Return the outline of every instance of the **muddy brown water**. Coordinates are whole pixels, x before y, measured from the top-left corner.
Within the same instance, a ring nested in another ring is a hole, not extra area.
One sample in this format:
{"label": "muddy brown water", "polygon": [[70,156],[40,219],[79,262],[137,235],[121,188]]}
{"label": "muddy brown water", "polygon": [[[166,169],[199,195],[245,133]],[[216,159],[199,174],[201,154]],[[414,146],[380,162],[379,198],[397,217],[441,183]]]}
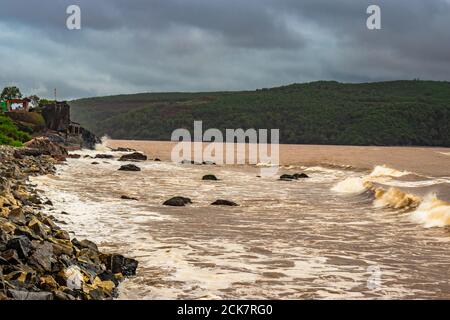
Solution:
{"label": "muddy brown water", "polygon": [[[68,165],[59,167],[57,175],[33,179],[55,205],[46,210],[65,223],[77,238],[89,238],[98,242],[103,250],[121,252],[138,259],[140,263],[137,276],[121,284],[120,299],[200,299],[204,298],[223,299],[264,299],[403,298],[450,298],[450,232],[446,224],[430,227],[416,217],[435,218],[437,212],[404,208],[395,209],[379,204],[370,192],[361,189],[360,180],[373,179],[386,186],[399,186],[412,192],[421,189],[424,196],[437,186],[442,195],[450,189],[449,148],[392,148],[313,146],[280,146],[282,166],[279,173],[306,172],[311,178],[297,181],[280,181],[275,177],[258,177],[260,168],[249,165],[242,166],[180,165],[168,161],[173,143],[162,142],[108,141],[109,146],[131,147],[143,151],[151,157],[159,157],[163,162],[146,161],[138,164],[142,169],[141,173],[116,171],[122,163],[115,160],[101,160],[99,165],[92,165],[92,159],[69,159]],[[181,208],[166,207],[161,204],[169,198],[178,195],[191,198],[194,204]],[[209,204],[218,199],[228,199],[239,203],[240,207],[213,207]],[[445,203],[438,207],[443,222],[450,213]],[[204,174],[215,174],[220,181],[201,181]],[[121,200],[121,195],[136,197],[139,201]],[[91,151],[82,151],[87,155],[96,155]],[[370,173],[378,165],[378,171]]]}

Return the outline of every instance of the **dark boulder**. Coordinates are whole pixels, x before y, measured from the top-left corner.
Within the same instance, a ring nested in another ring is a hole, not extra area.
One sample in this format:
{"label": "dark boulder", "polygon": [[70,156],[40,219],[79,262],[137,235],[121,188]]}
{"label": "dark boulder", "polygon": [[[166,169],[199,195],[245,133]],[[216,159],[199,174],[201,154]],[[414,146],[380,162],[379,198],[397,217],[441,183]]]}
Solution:
{"label": "dark boulder", "polygon": [[113,274],[121,273],[125,276],[132,276],[136,274],[136,270],[138,266],[138,261],[123,256],[121,255],[114,254],[110,255],[106,255],[102,257],[102,260],[109,271],[110,269]]}
{"label": "dark boulder", "polygon": [[218,200],[214,201],[216,202],[211,203],[211,205],[220,206],[238,206],[238,204],[232,201],[220,199]]}
{"label": "dark boulder", "polygon": [[135,165],[131,164],[129,164],[121,166],[118,170],[121,171],[141,171],[141,169]]}
{"label": "dark boulder", "polygon": [[184,206],[187,204],[188,204],[192,203],[191,199],[184,197],[176,196],[178,197],[174,197],[164,202],[163,205],[170,206]]}
{"label": "dark boulder", "polygon": [[143,154],[138,152],[134,152],[134,153],[122,155],[119,159],[119,161],[143,161],[147,160],[147,156]]}
{"label": "dark boulder", "polygon": [[284,174],[280,176],[280,180],[285,181],[289,181],[301,179],[305,178],[309,178],[309,176],[304,173],[296,173],[292,175],[288,174]]}
{"label": "dark boulder", "polygon": [[12,249],[16,251],[19,257],[19,258],[24,259],[28,257],[30,252],[32,248],[31,241],[25,236],[17,236],[8,241],[7,246],[6,244],[7,249]]}
{"label": "dark boulder", "polygon": [[204,176],[203,175],[202,180],[217,181],[218,179],[215,175],[209,174]]}
{"label": "dark boulder", "polygon": [[97,246],[94,242],[87,240],[78,241],[76,238],[72,240],[72,244],[79,249],[89,249],[94,251],[97,252],[99,251]]}
{"label": "dark boulder", "polygon": [[105,154],[98,154],[94,157],[97,159],[113,159],[114,157],[113,155]]}
{"label": "dark boulder", "polygon": [[292,176],[296,179],[310,178],[309,177],[307,174],[303,173],[296,173]]}
{"label": "dark boulder", "polygon": [[129,200],[138,201],[138,200],[137,198],[124,195],[123,196],[122,194],[121,199],[125,200]]}

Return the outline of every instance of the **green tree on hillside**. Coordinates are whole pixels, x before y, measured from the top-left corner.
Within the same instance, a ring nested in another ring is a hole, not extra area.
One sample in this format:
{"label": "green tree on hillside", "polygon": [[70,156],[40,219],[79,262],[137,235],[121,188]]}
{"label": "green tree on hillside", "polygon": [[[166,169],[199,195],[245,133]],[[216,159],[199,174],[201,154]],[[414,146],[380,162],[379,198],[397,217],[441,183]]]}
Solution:
{"label": "green tree on hillside", "polygon": [[0,100],[14,99],[18,99],[22,98],[22,93],[21,93],[19,88],[15,86],[10,86],[12,87],[5,87],[2,92],[0,96]]}

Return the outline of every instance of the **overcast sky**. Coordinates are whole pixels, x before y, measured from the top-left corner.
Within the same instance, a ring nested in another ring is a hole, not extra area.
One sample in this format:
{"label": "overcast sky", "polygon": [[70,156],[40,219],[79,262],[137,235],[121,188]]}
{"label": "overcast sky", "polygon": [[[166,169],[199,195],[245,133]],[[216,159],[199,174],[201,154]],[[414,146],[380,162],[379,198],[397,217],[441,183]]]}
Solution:
{"label": "overcast sky", "polygon": [[[126,93],[169,91],[199,91],[252,89],[319,80],[334,80],[346,82],[360,82],[414,78],[450,81],[450,0],[400,0],[372,1],[360,0],[145,0],[38,0],[2,0],[0,6],[0,86],[18,85],[24,94],[37,94],[44,97],[51,97],[56,86],[59,99]],[[371,3],[381,6],[382,30],[371,31],[366,28],[366,9]],[[81,30],[67,30],[66,25],[66,8],[73,3],[81,7]]]}

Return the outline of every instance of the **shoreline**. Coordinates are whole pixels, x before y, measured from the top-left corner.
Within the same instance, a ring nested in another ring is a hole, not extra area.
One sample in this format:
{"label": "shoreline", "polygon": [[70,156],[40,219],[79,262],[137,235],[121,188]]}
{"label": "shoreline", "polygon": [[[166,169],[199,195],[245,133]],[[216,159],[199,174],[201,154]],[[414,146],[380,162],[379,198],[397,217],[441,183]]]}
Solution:
{"label": "shoreline", "polygon": [[[350,169],[358,171],[370,171],[379,165],[384,165],[402,171],[408,171],[420,175],[435,177],[448,177],[450,174],[450,148],[436,147],[391,147],[357,146],[317,145],[292,145],[280,144],[280,165],[285,166],[323,166],[342,169]],[[112,148],[125,147],[140,150],[151,157],[157,157],[162,160],[169,161],[172,148],[178,142],[166,141],[117,140],[107,140],[105,145]],[[206,146],[210,143],[202,143]]]}
{"label": "shoreline", "polygon": [[39,196],[35,186],[30,183],[30,177],[56,173],[56,165],[60,165],[64,159],[62,155],[49,156],[29,149],[0,146],[0,300],[95,300],[112,299],[118,296],[117,289],[121,281],[126,277],[135,275],[138,262],[118,254],[100,252],[96,244],[88,240],[79,240],[70,237],[69,232],[57,225],[61,222],[52,216],[41,213],[44,206],[54,206],[49,198]]}

